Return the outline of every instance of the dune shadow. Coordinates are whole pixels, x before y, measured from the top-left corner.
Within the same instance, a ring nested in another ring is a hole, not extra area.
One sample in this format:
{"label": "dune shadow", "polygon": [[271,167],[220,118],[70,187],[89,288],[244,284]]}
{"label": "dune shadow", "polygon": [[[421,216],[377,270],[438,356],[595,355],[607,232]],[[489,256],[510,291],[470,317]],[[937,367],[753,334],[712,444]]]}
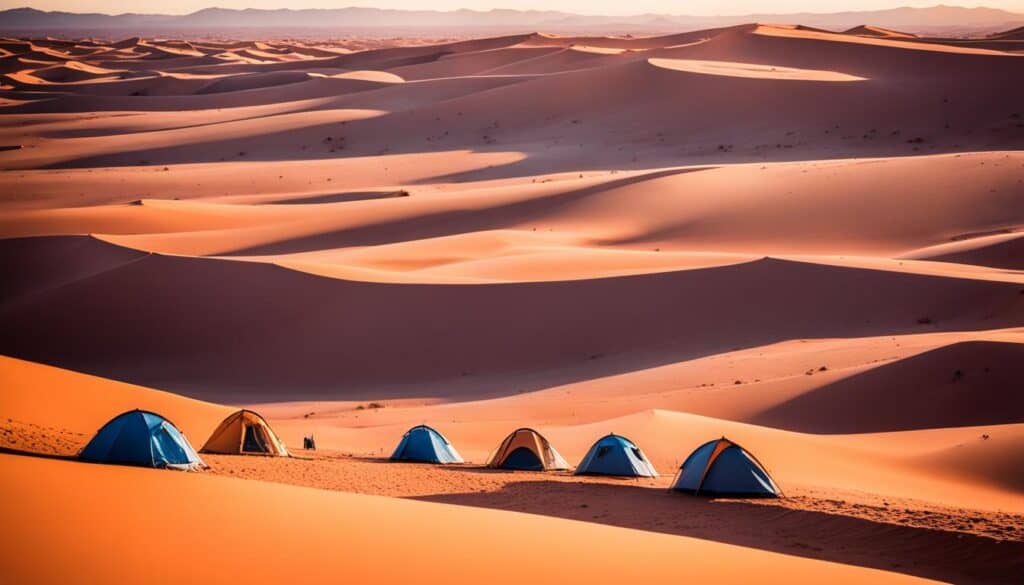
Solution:
{"label": "dune shadow", "polygon": [[969,341],[941,347],[841,379],[795,397],[755,416],[752,422],[789,430],[822,434],[867,433],[918,429],[1024,423],[1024,394],[1018,391],[1019,381],[1024,375],[1024,344],[992,341]]}
{"label": "dune shadow", "polygon": [[52,257],[45,275],[25,268],[25,262],[48,238],[31,238],[9,250],[0,263],[17,298],[0,298],[0,354],[209,399],[253,402],[323,398],[376,399],[413,395],[458,397],[513,394],[797,338],[856,337],[921,332],[917,318],[926,313],[936,319],[928,331],[964,331],[1020,325],[1019,285],[845,268],[769,259],[721,267],[598,279],[475,285],[394,284],[331,279],[260,263],[148,255],[131,262],[94,262],[98,269],[82,276],[77,266],[109,245],[87,239],[88,248]]}
{"label": "dune shadow", "polygon": [[522,512],[701,539],[792,555],[872,568],[958,583],[1006,583],[1024,570],[1024,543],[1000,541],[968,534],[879,522],[824,512],[800,510],[784,507],[773,501],[714,500],[672,493],[660,488],[587,482],[543,481],[510,482],[501,491],[433,495],[411,498],[425,501]]}
{"label": "dune shadow", "polygon": [[360,201],[407,197],[409,194],[405,191],[352,191],[345,192],[275,200],[267,203],[273,205],[286,205],[321,204]]}
{"label": "dune shadow", "polygon": [[[421,214],[414,217],[372,224],[258,245],[221,254],[222,256],[288,254],[344,247],[377,245],[434,238],[456,234],[492,230],[545,217],[559,208],[601,193],[654,179],[712,169],[713,167],[695,167],[660,171],[622,178],[546,197],[537,198],[478,209],[445,211]],[[297,203],[295,199],[287,203]]]}

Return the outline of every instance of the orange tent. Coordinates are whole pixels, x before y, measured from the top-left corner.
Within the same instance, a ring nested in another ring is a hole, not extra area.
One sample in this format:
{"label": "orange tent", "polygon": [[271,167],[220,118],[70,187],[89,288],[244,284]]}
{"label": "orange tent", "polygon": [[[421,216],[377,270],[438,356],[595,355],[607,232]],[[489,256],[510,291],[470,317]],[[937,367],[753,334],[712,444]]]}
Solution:
{"label": "orange tent", "polygon": [[248,410],[239,410],[226,418],[213,433],[200,451],[206,453],[231,454],[255,454],[275,456],[288,456],[289,454],[284,444],[276,435],[262,416],[255,412]]}
{"label": "orange tent", "polygon": [[535,430],[527,428],[521,428],[510,434],[502,443],[487,465],[492,468],[527,470],[562,470],[569,469],[569,465],[547,440]]}

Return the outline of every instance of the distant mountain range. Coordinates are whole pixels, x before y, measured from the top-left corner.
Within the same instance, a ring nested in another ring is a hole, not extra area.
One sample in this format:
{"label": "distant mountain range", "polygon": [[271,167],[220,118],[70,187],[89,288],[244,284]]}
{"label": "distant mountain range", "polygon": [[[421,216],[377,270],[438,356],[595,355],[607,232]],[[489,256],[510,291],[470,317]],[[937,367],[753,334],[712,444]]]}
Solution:
{"label": "distant mountain range", "polygon": [[305,29],[347,31],[417,30],[422,31],[466,31],[470,30],[567,32],[592,31],[662,31],[711,27],[753,22],[794,23],[836,30],[867,24],[921,33],[970,34],[990,32],[1024,24],[1024,15],[991,8],[969,8],[940,5],[926,8],[898,8],[885,10],[830,13],[758,14],[738,16],[700,16],[649,14],[626,16],[585,15],[554,11],[498,9],[489,11],[461,10],[452,11],[400,10],[355,7],[332,9],[279,9],[275,10],[207,8],[187,15],[127,14],[113,15],[39,11],[28,7],[0,11],[0,32],[21,34],[58,33],[65,31],[106,31],[129,34],[166,30],[178,32],[250,29]]}

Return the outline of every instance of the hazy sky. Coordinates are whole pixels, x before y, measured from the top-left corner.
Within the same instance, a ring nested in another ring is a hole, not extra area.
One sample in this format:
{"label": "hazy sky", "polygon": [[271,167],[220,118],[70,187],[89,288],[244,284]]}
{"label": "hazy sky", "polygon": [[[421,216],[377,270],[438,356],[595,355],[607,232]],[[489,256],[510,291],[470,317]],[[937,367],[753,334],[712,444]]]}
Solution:
{"label": "hazy sky", "polygon": [[[726,0],[719,1],[622,0],[354,0],[350,2],[334,0],[176,0],[172,2],[152,0],[7,0],[0,0],[0,8],[27,6],[43,10],[114,13],[131,12],[166,13],[186,13],[210,6],[234,8],[334,8],[348,6],[368,6],[386,8],[450,10],[464,8],[485,10],[493,8],[550,9],[589,14],[627,14],[650,13],[721,15],[760,13],[817,12],[834,12],[850,10],[868,10],[901,6],[928,6],[939,4],[940,0]],[[1024,0],[959,0],[946,3],[964,6],[988,6],[1024,13]]]}

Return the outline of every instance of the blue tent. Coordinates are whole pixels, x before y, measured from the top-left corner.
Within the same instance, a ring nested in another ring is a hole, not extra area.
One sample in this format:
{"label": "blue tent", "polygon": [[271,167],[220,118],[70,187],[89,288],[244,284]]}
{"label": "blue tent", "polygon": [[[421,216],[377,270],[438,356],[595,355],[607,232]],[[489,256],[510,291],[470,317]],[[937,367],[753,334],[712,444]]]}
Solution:
{"label": "blue tent", "polygon": [[682,465],[672,485],[672,490],[698,495],[704,495],[714,497],[779,497],[780,491],[765,469],[750,453],[734,442],[723,437],[704,444],[695,450]]}
{"label": "blue tent", "polygon": [[78,455],[80,460],[101,463],[190,470],[206,467],[188,441],[170,421],[155,413],[139,410],[133,410],[119,415],[104,425]]}
{"label": "blue tent", "polygon": [[596,442],[592,447],[576,469],[575,474],[580,475],[586,474],[637,477],[657,477],[658,473],[642,451],[635,444],[625,437],[609,434]]}
{"label": "blue tent", "polygon": [[440,433],[431,427],[424,425],[419,425],[406,432],[392,455],[390,460],[436,463],[446,464],[451,463],[463,463],[462,458],[451,443]]}

